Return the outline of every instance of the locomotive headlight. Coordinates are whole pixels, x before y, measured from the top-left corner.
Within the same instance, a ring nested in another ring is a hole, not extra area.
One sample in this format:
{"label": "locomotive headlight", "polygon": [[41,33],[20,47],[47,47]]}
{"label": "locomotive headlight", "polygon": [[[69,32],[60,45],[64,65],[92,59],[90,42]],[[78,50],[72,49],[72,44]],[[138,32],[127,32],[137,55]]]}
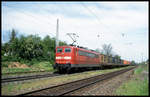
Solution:
{"label": "locomotive headlight", "polygon": [[61,59],[61,57],[56,57],[56,59]]}
{"label": "locomotive headlight", "polygon": [[71,59],[71,57],[69,56],[65,56],[64,59]]}

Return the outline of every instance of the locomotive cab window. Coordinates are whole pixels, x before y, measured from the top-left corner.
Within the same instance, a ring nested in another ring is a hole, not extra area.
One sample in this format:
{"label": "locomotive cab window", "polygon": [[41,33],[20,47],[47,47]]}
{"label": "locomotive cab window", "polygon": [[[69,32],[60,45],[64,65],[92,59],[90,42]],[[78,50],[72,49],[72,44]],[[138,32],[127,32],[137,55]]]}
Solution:
{"label": "locomotive cab window", "polygon": [[65,48],[65,52],[71,52],[71,48]]}
{"label": "locomotive cab window", "polygon": [[62,52],[62,48],[57,48],[57,53],[61,53]]}

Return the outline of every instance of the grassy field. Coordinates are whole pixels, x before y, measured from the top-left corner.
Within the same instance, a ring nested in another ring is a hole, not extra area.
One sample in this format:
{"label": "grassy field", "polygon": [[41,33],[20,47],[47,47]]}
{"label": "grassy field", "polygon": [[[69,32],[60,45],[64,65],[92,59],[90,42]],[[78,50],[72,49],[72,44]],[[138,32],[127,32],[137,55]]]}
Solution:
{"label": "grassy field", "polygon": [[116,91],[116,95],[120,95],[129,96],[129,95],[132,96],[148,96],[149,94],[149,90],[148,85],[149,87],[149,81],[148,74],[146,74],[148,71],[148,66],[146,65],[142,65],[144,66],[139,66],[134,72],[133,78],[127,82],[121,85]]}
{"label": "grassy field", "polygon": [[53,72],[54,71],[51,63],[46,61],[42,61],[44,62],[39,62],[34,64],[31,66],[27,68],[15,68],[17,67],[10,68],[6,67],[2,67],[2,74],[5,75],[7,73],[12,73],[23,72],[21,73],[26,72],[38,71],[36,72],[42,71],[46,71]]}

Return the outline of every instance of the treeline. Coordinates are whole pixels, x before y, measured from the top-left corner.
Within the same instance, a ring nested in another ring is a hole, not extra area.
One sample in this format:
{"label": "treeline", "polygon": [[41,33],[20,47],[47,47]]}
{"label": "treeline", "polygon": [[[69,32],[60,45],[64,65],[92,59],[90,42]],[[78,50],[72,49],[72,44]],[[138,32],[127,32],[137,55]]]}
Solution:
{"label": "treeline", "polygon": [[[46,36],[42,39],[37,35],[30,35],[26,36],[22,35],[18,37],[16,37],[17,35],[16,31],[13,29],[12,28],[11,35],[9,41],[3,44],[2,45],[1,53],[3,63],[5,61],[17,61],[23,63],[28,63],[28,65],[32,65],[35,61],[49,61],[53,64],[54,63],[55,51],[55,38],[52,38],[49,36],[48,35]],[[59,41],[59,46],[66,45],[68,44],[65,42]]]}

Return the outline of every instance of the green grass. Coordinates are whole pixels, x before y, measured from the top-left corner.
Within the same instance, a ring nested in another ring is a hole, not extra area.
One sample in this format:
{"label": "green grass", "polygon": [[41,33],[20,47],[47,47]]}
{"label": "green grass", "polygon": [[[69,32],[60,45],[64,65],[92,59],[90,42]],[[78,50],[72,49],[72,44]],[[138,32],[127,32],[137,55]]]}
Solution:
{"label": "green grass", "polygon": [[39,70],[50,71],[54,71],[51,63],[46,61],[42,61],[44,62],[38,62],[40,63],[33,64],[32,68],[38,68]]}
{"label": "green grass", "polygon": [[149,70],[148,65],[141,65],[134,71],[134,74],[138,75],[136,74],[141,74],[142,71],[144,71],[148,72],[149,71],[148,68]]}
{"label": "green grass", "polygon": [[2,74],[8,73],[21,72],[26,72],[31,71],[31,68],[2,68]]}
{"label": "green grass", "polygon": [[11,73],[23,72],[21,73],[26,72],[38,71],[36,72],[42,71],[46,71],[53,72],[54,71],[51,63],[46,61],[42,61],[44,62],[37,62],[33,64],[33,65],[28,68],[14,68],[2,67],[2,74]]}
{"label": "green grass", "polygon": [[148,85],[149,87],[149,82],[147,77],[142,75],[142,71],[143,71],[147,70],[146,66],[139,66],[134,72],[133,78],[134,76],[134,78],[123,84],[116,90],[116,95],[121,95],[128,96],[128,95],[132,96],[136,95],[137,96],[148,96],[149,94],[149,90]]}
{"label": "green grass", "polygon": [[13,85],[11,84],[9,84],[8,89],[9,92],[13,90]]}
{"label": "green grass", "polygon": [[139,74],[145,69],[143,68],[139,67],[141,68],[137,68],[134,72],[134,74]]}
{"label": "green grass", "polygon": [[119,89],[118,88],[116,92],[118,96],[119,95],[131,95],[129,96],[134,95],[144,96],[145,94],[145,96],[149,94],[148,90],[149,92],[148,87],[148,80],[146,79],[143,81],[142,81],[138,79],[134,80],[132,80],[127,83],[123,84]]}

